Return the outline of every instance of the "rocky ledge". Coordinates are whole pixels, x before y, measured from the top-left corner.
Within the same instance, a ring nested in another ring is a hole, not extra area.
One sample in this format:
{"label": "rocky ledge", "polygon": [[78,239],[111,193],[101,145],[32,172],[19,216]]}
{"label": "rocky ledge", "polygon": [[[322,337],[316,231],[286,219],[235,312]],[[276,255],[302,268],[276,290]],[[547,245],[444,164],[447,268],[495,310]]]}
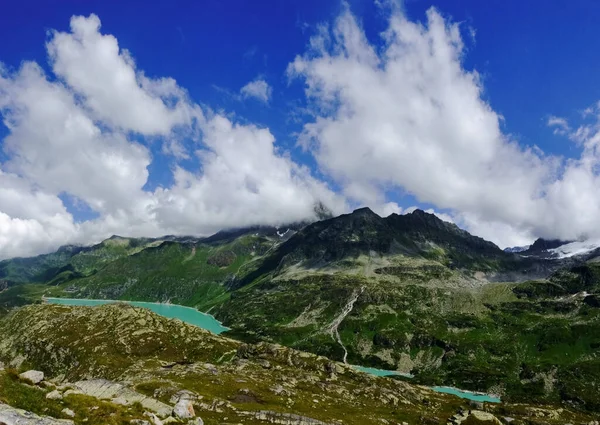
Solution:
{"label": "rocky ledge", "polygon": [[39,416],[24,410],[14,408],[4,404],[0,404],[0,424],[7,425],[72,425],[75,423],[71,420],[62,420],[46,417]]}

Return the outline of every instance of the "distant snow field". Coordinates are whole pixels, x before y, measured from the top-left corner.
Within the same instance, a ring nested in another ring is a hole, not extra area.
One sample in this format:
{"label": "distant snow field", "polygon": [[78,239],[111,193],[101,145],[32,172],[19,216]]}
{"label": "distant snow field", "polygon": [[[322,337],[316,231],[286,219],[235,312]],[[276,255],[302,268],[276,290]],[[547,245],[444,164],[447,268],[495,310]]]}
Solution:
{"label": "distant snow field", "polygon": [[548,252],[554,254],[558,258],[566,258],[571,257],[577,255],[584,254],[600,247],[600,240],[594,240],[578,241],[569,243],[553,249],[548,250]]}

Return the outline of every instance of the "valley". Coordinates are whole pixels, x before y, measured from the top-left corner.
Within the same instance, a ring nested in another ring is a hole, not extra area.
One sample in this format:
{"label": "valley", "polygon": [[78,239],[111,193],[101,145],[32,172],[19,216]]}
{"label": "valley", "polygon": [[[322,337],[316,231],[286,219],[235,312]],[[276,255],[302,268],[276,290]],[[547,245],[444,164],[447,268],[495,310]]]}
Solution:
{"label": "valley", "polygon": [[[138,301],[179,304],[208,312],[230,329],[222,335],[231,343],[262,347],[271,345],[327,358],[344,370],[351,365],[380,368],[414,376],[402,385],[456,388],[498,396],[503,402],[495,408],[486,402],[487,409],[504,409],[511,405],[544,406],[590,417],[600,411],[600,332],[600,265],[596,249],[557,259],[539,242],[524,252],[507,252],[423,211],[382,218],[365,208],[346,215],[284,229],[260,227],[220,233],[207,239],[184,238],[140,239],[114,237],[92,247],[66,247],[52,254],[0,262],[0,322],[12,320],[21,310],[60,308],[41,304],[42,297],[79,298]],[[86,374],[74,373],[68,382],[86,377],[124,378],[123,372],[93,367]],[[407,380],[400,376],[393,378],[368,378],[390,385]],[[551,423],[549,418],[536,422],[535,415],[522,415],[522,423]],[[308,407],[300,414],[323,421],[334,418],[310,416]],[[58,376],[54,366],[43,364],[42,369]],[[390,420],[402,423],[396,409]],[[372,423],[354,422],[344,415],[341,423]],[[92,308],[114,311],[112,305]],[[421,423],[412,416],[406,423]],[[434,415],[444,424],[444,415]],[[10,362],[5,349],[3,361]]]}

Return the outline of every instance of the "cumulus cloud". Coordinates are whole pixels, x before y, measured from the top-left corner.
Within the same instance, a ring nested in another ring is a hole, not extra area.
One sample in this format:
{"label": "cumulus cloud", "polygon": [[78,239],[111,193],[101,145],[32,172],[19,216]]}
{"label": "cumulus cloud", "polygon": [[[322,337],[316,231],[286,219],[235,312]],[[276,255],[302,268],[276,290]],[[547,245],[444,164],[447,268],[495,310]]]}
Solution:
{"label": "cumulus cloud", "polygon": [[[463,67],[464,45],[459,24],[446,20],[436,9],[430,8],[423,23],[410,21],[398,8],[392,11],[379,48],[367,39],[359,23],[349,10],[342,13],[332,27],[323,27],[311,40],[307,52],[295,58],[288,68],[288,77],[304,81],[306,97],[315,105],[316,120],[305,124],[300,143],[313,153],[322,171],[332,176],[348,197],[362,203],[378,202],[390,187],[402,188],[421,201],[452,212],[458,222],[504,246],[521,242],[534,236],[555,237],[571,239],[599,233],[600,193],[598,189],[596,141],[598,132],[596,127],[579,127],[572,137],[579,139],[584,151],[579,159],[565,160],[543,154],[538,148],[521,146],[500,128],[501,118],[483,98],[483,84],[477,72]],[[548,123],[564,132],[569,128],[567,122],[554,116]]]}
{"label": "cumulus cloud", "polygon": [[[51,32],[47,45],[51,73],[46,74],[38,64],[25,61],[17,71],[0,65],[0,112],[9,134],[1,141],[7,159],[0,164],[0,258],[48,252],[65,243],[93,243],[115,233],[136,236],[179,234],[207,235],[225,227],[271,224],[314,218],[314,206],[321,202],[335,213],[343,213],[351,205],[368,205],[382,215],[405,212],[387,193],[407,193],[435,208],[434,213],[500,245],[525,245],[535,237],[573,239],[600,236],[600,108],[596,105],[585,110],[579,125],[551,115],[546,122],[557,134],[567,136],[580,151],[578,157],[568,159],[546,155],[537,147],[522,146],[501,130],[502,119],[484,99],[484,86],[477,72],[463,67],[465,51],[460,26],[430,8],[423,23],[411,21],[397,8],[389,11],[389,25],[378,42],[369,41],[356,18],[346,9],[331,27],[320,25],[306,52],[296,57],[287,70],[288,77],[304,81],[307,101],[299,143],[317,160],[319,176],[333,182],[340,192],[334,192],[308,168],[293,161],[288,153],[280,149],[270,129],[238,122],[225,112],[216,113],[195,103],[173,78],[149,78],[113,36],[102,33],[99,17],[72,17],[70,32]],[[163,148],[153,155],[168,155],[172,163],[173,185],[146,191],[153,158],[148,142]],[[272,90],[266,81],[258,78],[244,86],[237,97],[253,97],[268,103]],[[65,197],[88,206],[98,217],[78,223],[62,201]],[[194,172],[182,166],[194,162]]]}
{"label": "cumulus cloud", "polygon": [[42,252],[55,249],[57,242],[62,243],[76,235],[76,229],[71,216],[67,211],[59,198],[35,188],[26,181],[16,175],[4,172],[0,169],[0,257],[9,255],[14,256],[22,256],[37,252]]}
{"label": "cumulus cloud", "polygon": [[263,222],[283,224],[287,222],[301,220],[314,214],[315,199],[319,199],[339,213],[344,210],[343,201],[320,182],[311,177],[309,170],[296,164],[285,156],[278,154],[273,136],[268,129],[262,129],[251,125],[241,126],[222,116],[218,115],[208,121],[204,133],[205,149],[199,150],[197,154],[203,165],[202,175],[195,175],[179,167],[175,173],[176,184],[171,188],[159,190],[156,194],[160,204],[156,207],[157,219],[164,227],[188,226],[180,229],[184,234],[193,231],[194,217],[202,217],[203,222],[214,231],[233,224],[243,226]]}
{"label": "cumulus cloud", "polygon": [[100,33],[101,22],[97,16],[92,14],[88,17],[76,16],[71,19],[71,32],[53,32],[47,46],[49,57],[54,73],[65,81],[70,87],[84,98],[84,105],[92,112],[94,116],[112,126],[145,134],[168,134],[174,125],[190,123],[195,112],[185,100],[185,93],[172,78],[150,79],[137,70],[133,59],[127,50],[120,49],[117,40],[114,36]]}
{"label": "cumulus cloud", "polygon": [[0,76],[0,106],[10,133],[4,140],[4,150],[11,157],[3,166],[8,170],[24,177],[50,193],[66,192],[85,201],[94,209],[101,212],[129,204],[131,193],[141,189],[148,177],[147,167],[151,161],[147,148],[128,140],[123,133],[102,131],[81,105],[77,103],[73,91],[62,84],[49,82],[39,66],[27,61],[15,75]]}
{"label": "cumulus cloud", "polygon": [[255,98],[265,103],[268,103],[271,97],[272,91],[271,87],[265,80],[261,79],[257,79],[250,82],[241,88],[240,93],[245,98]]}
{"label": "cumulus cloud", "polygon": [[[315,218],[314,206],[321,201],[338,213],[345,209],[344,200],[312,177],[309,170],[294,163],[285,152],[279,151],[269,130],[250,125],[241,125],[209,110],[203,110],[189,99],[187,93],[171,78],[150,79],[137,68],[131,55],[119,47],[116,37],[100,33],[99,17],[72,17],[70,32],[51,32],[47,48],[53,75],[47,76],[37,63],[25,62],[13,73],[0,65],[0,112],[9,131],[2,145],[9,159],[0,164],[0,259],[51,251],[64,243],[93,243],[116,233],[134,236],[157,236],[167,234],[185,234],[206,235],[225,227],[277,223]],[[161,140],[162,152],[177,159],[196,160],[201,171],[193,173],[178,165],[173,168],[175,185],[150,192],[143,189],[149,178],[148,168],[153,159],[147,146],[139,142],[139,135]],[[80,223],[75,221],[61,200],[62,194],[85,204],[98,214],[97,218]],[[195,142],[195,154],[185,146]]]}

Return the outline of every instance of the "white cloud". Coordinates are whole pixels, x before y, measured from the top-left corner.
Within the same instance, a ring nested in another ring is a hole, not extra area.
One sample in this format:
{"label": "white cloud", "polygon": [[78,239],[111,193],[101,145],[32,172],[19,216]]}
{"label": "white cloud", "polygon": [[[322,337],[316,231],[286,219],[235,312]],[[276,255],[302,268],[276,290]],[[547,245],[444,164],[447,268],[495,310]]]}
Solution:
{"label": "white cloud", "polygon": [[554,116],[550,116],[547,121],[548,127],[554,128],[553,133],[559,135],[565,135],[571,131],[570,127],[566,119],[561,117]]}
{"label": "white cloud", "polygon": [[190,124],[194,112],[185,101],[186,94],[172,78],[150,79],[137,70],[134,62],[128,51],[120,49],[116,37],[99,33],[101,24],[99,18],[93,14],[88,17],[76,16],[71,19],[71,32],[53,32],[47,46],[49,57],[54,73],[63,79],[72,88],[84,97],[84,103],[97,117],[112,126],[145,134],[168,134],[175,124]]}
{"label": "white cloud", "polygon": [[[385,194],[400,189],[446,213],[433,212],[501,245],[524,245],[536,236],[557,238],[600,237],[600,150],[600,107],[586,109],[584,125],[572,126],[562,118],[550,117],[548,124],[572,139],[582,155],[568,160],[545,155],[537,148],[524,148],[501,130],[501,117],[482,99],[483,85],[476,71],[466,70],[462,64],[464,51],[460,28],[431,8],[424,24],[409,21],[398,8],[392,8],[388,30],[383,35],[383,48],[368,41],[353,15],[346,10],[331,28],[319,26],[306,54],[297,57],[288,69],[289,76],[305,80],[311,122],[305,125],[300,141],[315,157],[322,173],[342,189],[338,195],[278,147],[270,129],[237,123],[230,115],[199,107],[172,78],[149,78],[135,64],[131,54],[119,47],[116,37],[100,33],[100,21],[96,16],[72,18],[70,32],[52,32],[47,45],[52,73],[47,76],[37,64],[27,61],[14,73],[0,65],[0,112],[9,131],[2,146],[9,159],[0,164],[0,258],[46,252],[66,243],[92,243],[115,233],[134,236],[158,236],[164,234],[209,234],[224,227],[280,223],[314,217],[313,206],[320,201],[337,213],[345,211],[348,203],[368,205],[383,216],[404,211]],[[173,163],[173,186],[144,191],[154,159],[148,146],[138,140],[157,143]],[[78,224],[61,201],[64,194],[89,206],[99,217]],[[253,96],[268,103],[272,88],[259,78],[242,88],[240,96]],[[193,162],[199,171],[192,172],[180,165]]]}
{"label": "white cloud", "polygon": [[204,225],[214,231],[233,224],[243,226],[267,222],[277,224],[304,219],[314,215],[313,209],[316,201],[321,200],[340,214],[344,209],[343,201],[329,191],[326,186],[311,177],[309,171],[277,152],[274,138],[268,129],[261,129],[251,125],[245,126],[234,124],[225,117],[218,115],[208,121],[203,133],[206,148],[197,152],[203,166],[202,174],[196,175],[179,168],[175,172],[176,184],[171,188],[157,191],[157,220],[164,226],[170,228],[181,226],[180,231],[184,233],[192,232],[196,217],[201,217]]}
{"label": "white cloud", "polygon": [[475,214],[469,213],[459,213],[451,217],[452,221],[460,227],[468,230],[473,234],[490,241],[493,241],[499,244],[501,248],[520,246],[526,246],[532,243],[536,236],[528,231],[518,228],[506,223],[495,221],[480,217]]}
{"label": "white cloud", "polygon": [[0,76],[0,105],[11,133],[4,139],[4,150],[12,157],[3,165],[6,169],[26,178],[50,193],[67,192],[83,200],[96,210],[101,212],[129,204],[132,193],[142,188],[148,177],[147,167],[151,160],[146,148],[130,141],[120,132],[102,131],[76,100],[73,92],[62,84],[49,82],[38,65],[27,61],[15,75]]}
{"label": "white cloud", "polygon": [[240,93],[244,98],[248,98],[252,97],[257,99],[265,103],[268,103],[271,97],[272,93],[272,88],[265,80],[261,79],[257,79],[250,82],[241,88]]}
{"label": "white cloud", "polygon": [[[307,52],[293,61],[288,68],[288,76],[305,81],[306,96],[315,107],[316,119],[305,125],[300,142],[314,154],[322,171],[332,176],[346,195],[360,203],[380,202],[388,188],[401,188],[412,194],[420,201],[453,211],[470,230],[488,237],[503,246],[518,243],[534,236],[572,238],[600,233],[600,194],[597,173],[598,157],[597,153],[598,127],[583,126],[572,135],[584,147],[581,158],[567,161],[543,154],[538,148],[523,147],[501,131],[501,118],[482,97],[483,85],[476,71],[466,70],[462,64],[464,48],[459,25],[444,19],[436,9],[429,9],[425,23],[411,22],[396,8],[391,12],[388,29],[383,33],[383,47],[377,47],[368,40],[355,17],[346,9],[331,28],[324,27],[312,38]],[[553,117],[548,123],[564,131],[569,127],[566,121]]]}
{"label": "white cloud", "polygon": [[[171,78],[149,79],[136,67],[130,54],[120,49],[115,37],[99,33],[101,21],[94,15],[87,17],[72,17],[70,33],[52,32],[47,47],[55,79],[47,76],[37,64],[26,61],[18,71],[10,73],[0,64],[0,110],[9,133],[3,141],[3,148],[9,159],[0,165],[0,258],[48,252],[65,243],[93,243],[116,233],[134,236],[157,236],[167,234],[185,234],[206,235],[225,227],[259,224],[276,224],[315,217],[313,206],[321,201],[338,213],[345,209],[344,201],[311,176],[309,170],[294,163],[285,153],[279,151],[269,130],[235,123],[221,115],[201,110]],[[191,161],[188,143],[194,143],[200,172],[192,173],[176,165],[173,170],[175,185],[150,192],[143,190],[149,178],[148,168],[153,159],[148,148],[134,140],[136,133],[160,140],[163,154]],[[60,199],[62,193],[88,205],[100,217],[77,224]]]}
{"label": "white cloud", "polygon": [[23,179],[15,175],[4,172],[0,168],[0,259],[8,253],[12,256],[23,256],[54,249],[59,244],[65,243],[76,234],[76,229],[71,216],[66,210],[59,198],[35,188]]}
{"label": "white cloud", "polygon": [[382,204],[376,203],[372,206],[372,210],[377,214],[382,217],[386,217],[392,214],[401,214],[405,212],[397,203],[393,202],[387,202]]}

